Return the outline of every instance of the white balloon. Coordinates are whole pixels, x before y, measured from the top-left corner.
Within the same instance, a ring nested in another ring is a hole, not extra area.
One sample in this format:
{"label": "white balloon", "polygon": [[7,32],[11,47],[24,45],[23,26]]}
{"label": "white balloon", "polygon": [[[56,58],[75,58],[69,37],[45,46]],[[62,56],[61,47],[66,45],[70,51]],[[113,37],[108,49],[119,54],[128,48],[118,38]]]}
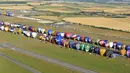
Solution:
{"label": "white balloon", "polygon": [[109,47],[112,48],[114,44],[112,43],[114,42],[109,42]]}

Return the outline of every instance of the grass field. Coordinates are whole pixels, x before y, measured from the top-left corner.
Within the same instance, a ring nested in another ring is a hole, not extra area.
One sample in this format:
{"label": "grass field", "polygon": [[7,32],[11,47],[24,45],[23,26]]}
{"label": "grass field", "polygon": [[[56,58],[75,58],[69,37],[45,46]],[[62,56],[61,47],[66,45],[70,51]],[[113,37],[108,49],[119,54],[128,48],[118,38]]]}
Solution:
{"label": "grass field", "polygon": [[[71,70],[60,66],[52,63],[50,63],[46,61],[37,59],[33,57],[27,55],[21,54],[21,53],[6,49],[0,49],[0,53],[1,52],[7,55],[8,56],[12,57],[12,58],[21,62],[39,71],[43,73],[77,73],[79,72],[73,71]],[[20,69],[19,71],[21,71]]]}
{"label": "grass field", "polygon": [[[122,58],[110,59],[106,59],[105,57],[90,55],[89,54],[77,51],[65,49],[66,48],[59,48],[58,46],[54,45],[47,43],[49,44],[42,43],[38,40],[24,37],[19,35],[14,35],[3,32],[0,32],[0,37],[1,35],[0,41],[3,42],[9,42],[17,46],[18,47],[24,48],[24,49],[28,50],[41,54],[60,60],[73,64],[78,66],[83,67],[87,69],[93,70],[101,73],[129,73],[130,71],[129,69],[130,65],[129,59],[127,60]],[[17,17],[17,21],[15,18],[11,17],[12,18],[2,17],[2,20],[11,21],[13,22],[26,23],[36,27],[41,27],[46,28],[50,29],[49,28],[59,31],[72,31],[74,33],[74,31],[72,30],[67,29],[67,30],[66,29],[62,29],[58,28],[58,29],[50,27],[44,26],[43,25],[30,20],[20,19],[20,21]],[[103,39],[103,38],[108,39],[115,40],[114,38],[101,36],[97,35],[98,36]],[[121,39],[117,39],[124,42],[128,42],[129,44],[129,40],[124,40],[124,41]],[[75,33],[78,33],[83,35],[84,33],[85,35],[87,34],[83,32],[83,33],[76,31]],[[95,37],[95,35],[91,34],[88,35],[91,36]],[[125,64],[128,64],[126,67]],[[15,42],[14,40],[15,37]]]}
{"label": "grass field", "polygon": [[57,21],[61,20],[59,17],[55,16],[32,16],[30,17],[37,18],[44,19]]}
{"label": "grass field", "polygon": [[[65,49],[66,48],[59,48],[59,47],[55,45],[42,43],[39,41],[34,39],[28,38],[18,35],[12,35],[4,32],[0,32],[0,36],[5,38],[3,39],[4,38],[0,38],[0,41],[3,42],[9,42],[17,46],[25,49],[28,50],[41,54],[60,60],[73,64],[78,66],[83,67],[87,69],[93,70],[101,73],[128,73],[130,72],[129,67],[130,67],[129,58],[128,60],[121,58],[111,59],[107,59],[104,57],[92,55],[89,55],[89,54],[77,51]],[[14,55],[20,57],[18,58],[22,58],[21,56],[14,54]],[[128,66],[126,66],[123,64],[128,64]],[[31,61],[35,61],[34,60],[31,59]],[[15,42],[14,40],[15,37]],[[37,62],[33,62],[35,63]],[[31,65],[30,63],[29,65]]]}
{"label": "grass field", "polygon": [[120,18],[111,18],[97,17],[73,17],[75,18],[71,17],[73,18],[70,17],[68,18],[64,18],[65,22],[66,21],[72,22],[79,23],[86,25],[90,25],[98,27],[103,27],[115,29],[119,30],[130,31],[130,28],[128,27],[130,27],[128,19],[130,18],[124,18],[126,19]]}
{"label": "grass field", "polygon": [[[17,65],[12,62],[11,62],[8,60],[0,56],[0,73],[31,73],[31,72],[18,65]],[[0,50],[2,50],[1,48]]]}

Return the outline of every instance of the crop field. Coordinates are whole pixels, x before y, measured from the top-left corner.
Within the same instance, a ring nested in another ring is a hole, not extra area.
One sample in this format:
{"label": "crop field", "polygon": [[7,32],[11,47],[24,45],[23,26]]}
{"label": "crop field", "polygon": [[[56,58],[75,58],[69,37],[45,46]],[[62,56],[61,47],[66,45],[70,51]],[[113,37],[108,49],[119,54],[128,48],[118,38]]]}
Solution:
{"label": "crop field", "polygon": [[61,19],[59,17],[55,16],[30,16],[34,18],[45,19],[50,20],[59,21]]}
{"label": "crop field", "polygon": [[44,6],[36,6],[35,8],[36,10],[47,11],[58,12],[69,13],[73,12],[78,11],[78,9],[64,6],[55,6],[48,5]]}
{"label": "crop field", "polygon": [[32,7],[33,9],[33,7],[25,5],[20,5],[16,6],[12,5],[0,5],[0,9],[9,9],[20,10],[25,9],[26,10],[30,10]]}
{"label": "crop field", "polygon": [[111,18],[97,17],[73,17],[75,18],[71,17],[73,18],[69,17],[71,18],[64,18],[65,22],[66,21],[72,22],[79,23],[86,25],[90,25],[98,27],[103,27],[115,29],[119,30],[130,31],[130,28],[128,27],[130,27],[128,19],[130,18],[124,18],[126,19],[121,18],[123,19],[119,18],[121,19],[115,18]]}
{"label": "crop field", "polygon": [[[58,46],[48,43],[40,42],[39,40],[28,38],[25,37],[20,35],[16,35],[4,32],[1,31],[0,34],[1,38],[0,39],[1,42],[8,42],[13,44],[18,47],[23,48],[23,49],[35,52],[39,54],[42,54],[47,56],[53,58],[66,62],[82,67],[88,69],[98,72],[103,73],[129,73],[130,71],[129,69],[130,65],[129,59],[120,58],[112,59],[106,59],[106,57],[96,56],[92,54],[93,55],[89,55],[88,53],[76,51],[74,50],[70,50],[67,48],[61,48]],[[75,31],[74,30],[68,29],[67,30],[62,28],[56,28],[48,26],[43,26],[43,25],[31,20],[22,19],[11,17],[7,17],[3,16],[1,19],[1,20],[14,22],[21,23],[34,26],[35,27],[40,27],[44,28],[53,29],[57,31],[67,31],[75,33],[78,33],[84,35],[88,35],[86,34],[88,33]],[[40,71],[44,72],[50,72],[50,68],[49,71],[45,69],[45,70],[39,70],[42,68],[37,67],[38,66],[40,66],[44,68],[41,63],[43,62],[41,62],[36,66],[35,63],[40,61],[37,61],[33,58],[24,58],[26,57],[21,54],[17,54],[19,53],[13,51],[1,49],[0,51],[8,55],[9,56],[13,57],[14,59],[19,60],[24,63],[31,66]],[[115,38],[108,37],[96,35],[99,36],[101,38],[115,40]],[[91,37],[95,37],[95,35],[93,34],[88,34]],[[129,40],[124,40],[124,42],[128,42],[129,44]],[[121,41],[124,39],[118,39]],[[52,67],[52,71],[53,69],[55,67]],[[90,29],[93,30],[95,29]],[[127,63],[127,67],[126,65]],[[62,70],[61,68],[60,70]],[[15,20],[16,19],[18,20]],[[20,56],[22,57],[19,57]]]}

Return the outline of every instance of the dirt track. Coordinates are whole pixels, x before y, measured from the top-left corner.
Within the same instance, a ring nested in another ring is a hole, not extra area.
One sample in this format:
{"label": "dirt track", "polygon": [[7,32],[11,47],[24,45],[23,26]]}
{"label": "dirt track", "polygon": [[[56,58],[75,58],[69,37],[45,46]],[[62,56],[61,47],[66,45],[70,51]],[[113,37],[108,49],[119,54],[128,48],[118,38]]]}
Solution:
{"label": "dirt track", "polygon": [[32,52],[19,48],[16,48],[16,47],[9,44],[0,44],[0,47],[8,48],[14,50],[18,52],[22,52],[21,53],[35,57],[39,59],[45,60],[49,62],[50,62],[63,66],[71,69],[76,70],[82,73],[96,73],[98,72],[94,72],[80,67],[73,65],[72,65],[68,63],[64,62],[54,59],[50,58],[46,56],[42,55]]}
{"label": "dirt track", "polygon": [[42,73],[38,71],[22,63],[13,59],[14,58],[9,57],[4,54],[0,52],[0,56],[1,56],[16,64],[32,72],[33,73]]}

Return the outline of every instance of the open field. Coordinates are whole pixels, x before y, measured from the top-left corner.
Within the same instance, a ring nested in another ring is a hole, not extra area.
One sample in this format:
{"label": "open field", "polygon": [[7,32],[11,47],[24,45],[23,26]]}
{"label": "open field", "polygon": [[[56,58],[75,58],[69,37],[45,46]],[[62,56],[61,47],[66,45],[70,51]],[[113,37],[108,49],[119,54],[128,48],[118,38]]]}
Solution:
{"label": "open field", "polygon": [[57,72],[64,73],[77,73],[79,72],[73,71],[71,70],[60,66],[52,63],[47,62],[43,60],[40,60],[30,56],[22,54],[18,52],[13,51],[8,49],[0,49],[0,53],[1,52],[5,54],[10,57],[12,57],[12,58],[21,62],[39,71],[43,73],[54,73],[52,72],[57,73]]}
{"label": "open field", "polygon": [[[73,18],[69,17],[68,18],[64,18],[65,22],[66,21],[77,23],[80,23],[86,25],[90,25],[98,27],[102,27],[115,29],[119,30],[130,31],[130,29],[129,26],[130,28],[129,22],[128,19],[130,18],[125,18],[125,19],[121,21],[121,19],[124,19],[122,18],[111,18],[97,17],[73,17],[75,18],[71,17]],[[128,21],[128,22],[121,22],[123,21]]]}
{"label": "open field", "polygon": [[47,11],[58,12],[69,13],[73,12],[78,11],[78,9],[64,6],[51,6],[48,5],[44,6],[36,6],[35,8],[36,10]]}
{"label": "open field", "polygon": [[44,19],[57,21],[61,20],[59,17],[55,16],[30,16],[34,18]]}
{"label": "open field", "polygon": [[23,5],[16,6],[12,5],[6,5],[8,6],[4,5],[0,5],[0,9],[12,9],[17,10],[15,9],[19,10],[22,9],[20,10],[24,9],[29,10],[34,7]]}
{"label": "open field", "polygon": [[[92,55],[89,55],[89,54],[77,51],[65,49],[66,48],[59,48],[58,46],[47,43],[48,44],[42,43],[38,40],[24,37],[19,35],[13,35],[8,33],[2,32],[0,32],[0,37],[1,35],[0,41],[3,42],[9,42],[17,46],[18,47],[24,48],[25,49],[31,51],[48,56],[49,57],[50,57],[63,61],[79,66],[84,68],[96,71],[102,73],[129,73],[130,71],[129,69],[130,65],[129,59],[127,60],[123,58],[109,59],[107,59],[104,57]],[[3,17],[2,19],[7,21],[11,21],[16,22],[23,23],[32,24],[32,26],[39,27],[49,28],[59,31],[70,31],[74,33],[77,33],[86,35],[88,33],[82,32],[82,33],[77,31],[75,32],[73,30],[56,28],[44,26],[35,22],[31,22],[31,20],[27,20],[23,19],[22,21],[18,20],[18,19],[17,17],[17,21],[14,19],[16,18],[9,18]],[[115,38],[108,37],[110,38],[106,37],[100,36],[100,38],[109,39],[113,40]],[[124,40],[124,42],[128,42],[129,44],[129,40]],[[91,36],[96,37],[92,34],[89,34],[89,36]],[[121,41],[123,40],[118,39]],[[127,64],[127,66],[124,65]],[[15,42],[14,40],[15,37]]]}
{"label": "open field", "polygon": [[[17,65],[10,61],[0,56],[0,73],[31,73],[31,72],[18,65]],[[1,48],[0,50],[2,50]]]}

